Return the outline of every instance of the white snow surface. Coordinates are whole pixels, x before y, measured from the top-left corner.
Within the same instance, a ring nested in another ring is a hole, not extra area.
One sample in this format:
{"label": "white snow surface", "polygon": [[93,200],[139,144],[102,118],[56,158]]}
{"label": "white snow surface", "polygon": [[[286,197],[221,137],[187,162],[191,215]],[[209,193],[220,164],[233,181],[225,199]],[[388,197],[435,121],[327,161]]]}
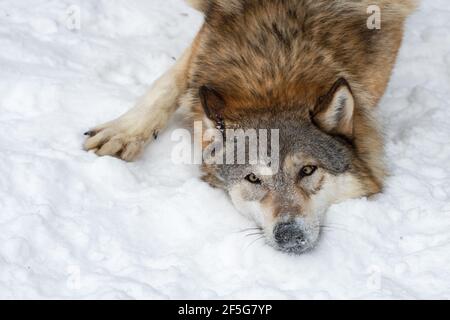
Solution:
{"label": "white snow surface", "polygon": [[126,163],[113,158],[99,158],[82,150],[83,133],[92,126],[112,119],[127,111],[157,77],[168,69],[194,37],[202,22],[202,16],[179,0],[0,0],[0,298],[53,299],[324,299],[383,299],[450,298],[450,98],[450,8],[447,0],[424,0],[418,12],[409,20],[403,48],[389,88],[380,106],[380,118],[386,130],[387,163],[391,173],[384,192],[372,199],[351,200],[331,208],[326,219],[332,230],[326,230],[316,251],[300,256],[290,256],[276,251],[242,230],[254,225],[238,214],[225,194],[200,181],[198,167],[174,165],[170,160],[172,150],[171,131],[181,125],[178,120],[173,121],[169,130],[135,163]]}

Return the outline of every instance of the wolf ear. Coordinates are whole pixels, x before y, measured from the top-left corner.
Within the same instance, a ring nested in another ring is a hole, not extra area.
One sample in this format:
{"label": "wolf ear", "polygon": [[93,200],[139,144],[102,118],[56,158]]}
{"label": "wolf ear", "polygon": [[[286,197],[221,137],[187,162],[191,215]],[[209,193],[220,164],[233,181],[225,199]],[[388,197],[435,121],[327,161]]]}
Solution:
{"label": "wolf ear", "polygon": [[353,138],[354,128],[354,123],[355,101],[350,85],[345,79],[340,78],[333,86],[326,96],[322,97],[319,102],[316,111],[313,115],[313,122],[320,128],[326,132],[331,134],[342,135],[348,138]]}
{"label": "wolf ear", "polygon": [[210,120],[214,122],[215,126],[220,129],[223,129],[224,127],[223,113],[225,108],[225,102],[222,96],[215,90],[211,88],[206,86],[202,86],[199,90],[199,94],[200,98],[204,111],[206,115]]}

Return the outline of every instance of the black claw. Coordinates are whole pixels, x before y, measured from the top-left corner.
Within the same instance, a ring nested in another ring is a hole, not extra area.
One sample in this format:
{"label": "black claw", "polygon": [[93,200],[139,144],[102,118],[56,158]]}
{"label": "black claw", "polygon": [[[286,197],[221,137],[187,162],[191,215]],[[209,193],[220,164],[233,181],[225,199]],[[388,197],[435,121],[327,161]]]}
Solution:
{"label": "black claw", "polygon": [[93,131],[89,131],[83,134],[86,136],[93,137],[95,134]]}
{"label": "black claw", "polygon": [[153,134],[154,141],[155,140],[157,140],[159,135],[159,132],[157,131],[156,130]]}

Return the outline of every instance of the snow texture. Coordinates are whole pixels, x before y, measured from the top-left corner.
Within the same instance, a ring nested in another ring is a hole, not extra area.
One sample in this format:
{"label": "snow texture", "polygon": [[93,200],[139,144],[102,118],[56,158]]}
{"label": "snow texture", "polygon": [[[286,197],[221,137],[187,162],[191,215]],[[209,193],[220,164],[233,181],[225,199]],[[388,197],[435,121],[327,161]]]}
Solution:
{"label": "snow texture", "polygon": [[[96,0],[0,0],[0,256],[0,298],[89,299],[267,298],[280,299],[408,298],[450,298],[450,91],[450,8],[447,0],[424,0],[419,11],[409,20],[403,48],[389,88],[380,106],[380,118],[385,128],[387,145],[387,162],[391,173],[384,193],[374,198],[348,201],[330,208],[327,221],[332,230],[326,230],[316,251],[300,256],[291,256],[278,252],[243,230],[254,225],[236,212],[226,195],[200,181],[198,167],[177,165],[169,161],[173,144],[170,130],[146,150],[145,155],[137,163],[126,163],[113,158],[99,158],[82,150],[83,132],[92,126],[113,119],[126,111],[156,78],[165,71],[190,43],[202,23],[202,16],[179,0]],[[176,129],[181,124],[175,119],[170,128]]]}

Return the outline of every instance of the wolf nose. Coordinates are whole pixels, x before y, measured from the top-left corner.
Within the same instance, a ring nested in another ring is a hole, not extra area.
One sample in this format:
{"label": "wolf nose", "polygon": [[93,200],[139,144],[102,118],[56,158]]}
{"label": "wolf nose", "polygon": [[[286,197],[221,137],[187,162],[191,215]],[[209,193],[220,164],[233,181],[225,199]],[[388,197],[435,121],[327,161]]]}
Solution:
{"label": "wolf nose", "polygon": [[274,236],[275,240],[281,249],[292,252],[301,252],[307,247],[308,243],[307,237],[306,237],[304,232],[299,225],[293,222],[286,223],[281,223],[276,226],[274,230]]}

